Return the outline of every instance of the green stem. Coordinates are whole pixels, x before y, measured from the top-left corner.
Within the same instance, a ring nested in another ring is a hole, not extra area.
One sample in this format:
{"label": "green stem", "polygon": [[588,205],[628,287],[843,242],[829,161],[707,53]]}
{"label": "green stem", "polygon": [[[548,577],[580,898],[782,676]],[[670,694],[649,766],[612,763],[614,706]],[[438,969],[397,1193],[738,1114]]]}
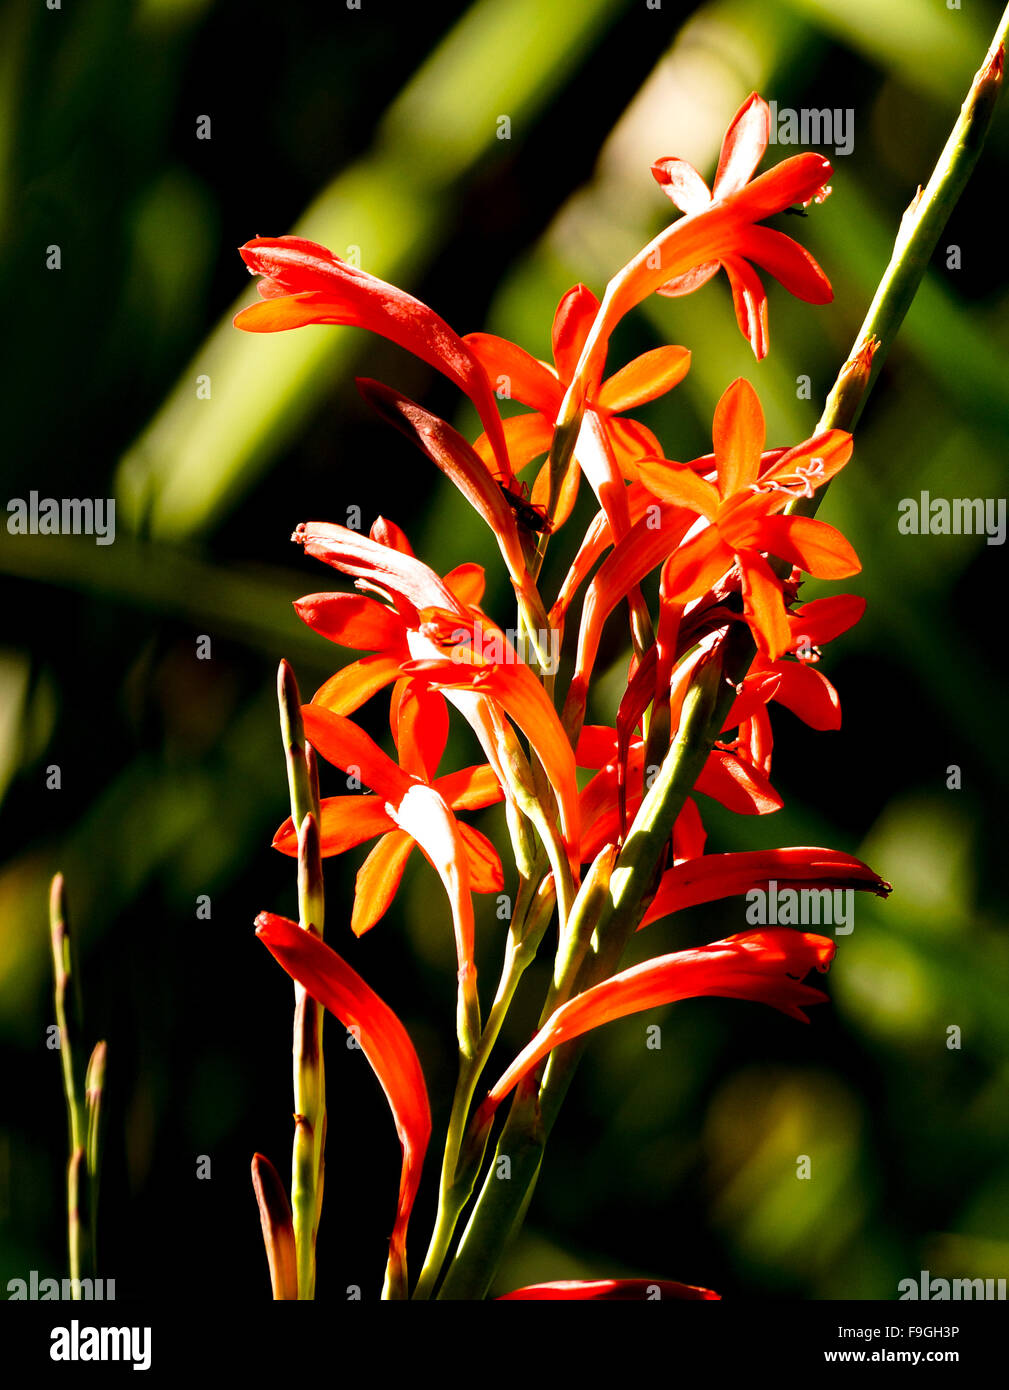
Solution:
{"label": "green stem", "polygon": [[94,1048],[88,1063],[85,1082],[86,1136],[86,1164],[88,1179],[91,1254],[94,1271],[97,1276],[97,1223],[103,1111],[107,1049],[106,1041],[99,1041]]}
{"label": "green stem", "polygon": [[[652,787],[645,796],[626,843],[611,874],[588,952],[571,951],[554,987],[554,997],[561,1001],[611,975],[652,894],[674,823],[710,752],[709,727],[722,722],[735,692],[723,678],[721,662],[715,658],[702,666],[684,702],[680,729]],[[445,1299],[483,1299],[509,1240],[520,1225],[533,1193],[545,1145],[585,1045],[581,1038],[553,1050],[537,1095],[534,1088],[520,1087],[514,1099],[481,1192],[438,1297]]]}
{"label": "green stem", "polygon": [[69,1266],[72,1299],[80,1299],[80,1280],[86,1257],[90,1219],[88,1211],[87,1158],[87,1115],[85,1095],[77,1061],[83,1028],[83,1009],[75,943],[69,927],[63,876],[57,873],[52,882],[50,896],[50,931],[54,968],[54,1002],[60,1041],[61,1070],[68,1117],[69,1151],[67,1170],[67,1221]]}
{"label": "green stem", "polygon": [[440,1185],[438,1213],[424,1265],[414,1293],[414,1299],[430,1299],[449,1248],[458,1219],[471,1194],[476,1175],[468,1164],[460,1172],[460,1161],[470,1109],[477,1084],[496,1042],[522,976],[534,958],[552,912],[556,894],[547,879],[536,885],[532,880],[523,880],[520,884],[497,992],[476,1052],[472,1058],[460,1057],[460,1070],[447,1132]]}
{"label": "green stem", "polygon": [[[314,1299],[316,1271],[315,1248],[322,1203],[326,1125],[325,1074],[322,1038],[323,1008],[296,983],[293,1040],[295,1134],[293,1143],[291,1205],[295,1238],[299,1300]],[[324,925],[324,895],[319,836],[319,801],[314,752],[307,747],[302,723],[300,696],[294,674],[287,662],[282,660],[278,673],[278,700],[287,767],[292,818],[298,837],[298,893],[300,926],[321,938]]]}

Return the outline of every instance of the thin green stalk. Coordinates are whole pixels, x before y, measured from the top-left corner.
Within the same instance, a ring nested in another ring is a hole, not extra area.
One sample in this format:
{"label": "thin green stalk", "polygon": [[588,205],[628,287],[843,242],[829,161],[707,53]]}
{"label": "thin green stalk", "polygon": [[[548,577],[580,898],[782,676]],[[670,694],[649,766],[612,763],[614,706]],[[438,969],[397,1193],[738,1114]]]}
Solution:
{"label": "thin green stalk", "polygon": [[75,940],[69,926],[63,875],[58,873],[52,880],[49,905],[50,933],[54,967],[54,1003],[60,1039],[61,1070],[68,1117],[69,1153],[67,1169],[67,1218],[69,1267],[72,1300],[81,1298],[80,1280],[85,1266],[97,1275],[97,1216],[100,1161],[100,1118],[107,1050],[104,1041],[94,1047],[86,1069],[82,1065],[83,1003]]}
{"label": "thin green stalk", "polygon": [[[293,1044],[295,1132],[293,1145],[291,1202],[297,1262],[299,1300],[314,1299],[316,1269],[315,1252],[323,1189],[326,1122],[325,1075],[322,1039],[323,1008],[296,983]],[[278,699],[287,766],[292,818],[298,837],[298,892],[300,925],[321,939],[324,925],[324,895],[319,836],[319,800],[314,754],[305,744],[298,687],[291,667],[283,660],[278,671]]]}
{"label": "thin green stalk", "polygon": [[79,1282],[86,1252],[88,1223],[86,1208],[87,1189],[82,1177],[86,1167],[87,1120],[84,1097],[75,1060],[83,1029],[82,1000],[75,945],[69,926],[66,908],[64,878],[58,873],[52,881],[50,896],[50,930],[54,967],[54,995],[57,1024],[59,1030],[61,1065],[68,1120],[69,1152],[67,1171],[67,1221],[69,1268],[73,1298],[80,1298]]}
{"label": "thin green stalk", "polygon": [[85,1081],[85,1105],[87,1121],[86,1140],[86,1164],[88,1179],[91,1255],[95,1273],[97,1276],[97,1231],[99,1180],[102,1145],[103,1104],[107,1058],[107,1046],[105,1041],[99,1041],[94,1048],[88,1063]]}

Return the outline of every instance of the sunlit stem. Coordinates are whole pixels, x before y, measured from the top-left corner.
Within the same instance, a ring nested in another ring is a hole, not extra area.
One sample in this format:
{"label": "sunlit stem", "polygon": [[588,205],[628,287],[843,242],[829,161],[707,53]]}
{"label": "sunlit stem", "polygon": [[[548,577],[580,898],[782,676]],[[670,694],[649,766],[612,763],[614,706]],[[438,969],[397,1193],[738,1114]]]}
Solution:
{"label": "sunlit stem", "polygon": [[414,1293],[416,1299],[430,1298],[440,1273],[460,1215],[472,1192],[482,1152],[474,1165],[472,1158],[460,1169],[460,1157],[475,1089],[497,1039],[523,973],[534,958],[553,910],[555,896],[552,879],[548,877],[537,883],[530,879],[520,881],[500,978],[494,1002],[474,1057],[460,1059],[460,1070],[449,1121],[440,1182],[438,1213],[424,1265]]}
{"label": "sunlit stem", "polygon": [[[326,1124],[325,1075],[322,1039],[323,1009],[301,986],[295,983],[293,1063],[295,1131],[293,1144],[291,1204],[296,1248],[299,1300],[314,1299],[316,1270],[315,1249],[322,1202]],[[322,938],[324,923],[324,895],[319,836],[319,797],[314,753],[305,743],[300,697],[294,674],[287,662],[282,662],[278,672],[278,696],[282,737],[286,755],[292,818],[298,837],[298,882],[299,918],[302,928]]]}
{"label": "sunlit stem", "polygon": [[[611,975],[653,892],[656,872],[674,823],[709,753],[708,725],[724,717],[734,693],[722,677],[720,661],[714,659],[702,666],[685,700],[679,731],[652,787],[645,796],[626,843],[609,877],[608,887],[588,950],[574,953],[553,989],[561,1001]],[[521,1221],[532,1195],[547,1139],[586,1042],[583,1037],[553,1050],[537,1095],[521,1088],[514,1098],[487,1177],[438,1297],[479,1300],[485,1296],[504,1249]],[[502,1182],[494,1176],[499,1158],[509,1158],[511,1180]]]}
{"label": "sunlit stem", "polygon": [[62,1077],[68,1117],[69,1153],[67,1172],[67,1221],[69,1268],[72,1298],[79,1299],[81,1295],[79,1282],[84,1264],[89,1226],[87,1171],[87,1105],[76,1062],[83,1025],[82,999],[75,944],[68,923],[63,875],[58,873],[52,881],[50,893],[50,932],[54,969],[54,997],[57,1025],[59,1030]]}
{"label": "sunlit stem", "polygon": [[107,1059],[107,1043],[100,1040],[94,1047],[88,1063],[85,1080],[86,1138],[86,1165],[88,1181],[88,1203],[90,1222],[90,1243],[92,1264],[97,1275],[97,1245],[99,1182],[102,1147],[102,1107]]}

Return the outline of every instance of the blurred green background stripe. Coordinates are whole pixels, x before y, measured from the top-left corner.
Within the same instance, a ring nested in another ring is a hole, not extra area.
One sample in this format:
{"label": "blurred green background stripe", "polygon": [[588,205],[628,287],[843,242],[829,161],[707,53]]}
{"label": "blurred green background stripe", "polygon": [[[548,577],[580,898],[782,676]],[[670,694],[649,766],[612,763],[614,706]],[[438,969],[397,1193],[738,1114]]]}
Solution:
{"label": "blurred green background stripe", "polygon": [[[389,108],[372,155],[340,174],[300,218],[295,230],[347,256],[349,247],[359,247],[362,267],[382,278],[409,285],[434,254],[454,209],[442,191],[497,144],[497,117],[508,114],[514,126],[546,104],[590,44],[628,5],[630,0],[585,0],[576,7],[545,7],[536,0],[484,0],[470,9]],[[194,357],[159,413],[122,461],[116,481],[122,524],[159,538],[179,538],[205,531],[251,485],[272,457],[291,439],[326,384],[346,374],[363,346],[364,334],[317,329],[272,335],[246,335],[233,329],[231,315],[256,295],[248,292],[235,304]],[[197,377],[210,377],[211,399],[197,399]],[[274,234],[286,229],[256,228],[248,234]],[[243,272],[236,255],[236,281]]]}
{"label": "blurred green background stripe", "polygon": [[821,28],[825,33],[855,50],[902,80],[913,89],[933,97],[961,102],[970,77],[983,59],[991,35],[987,14],[979,18],[967,0],[959,10],[948,10],[943,0],[847,0],[785,0],[785,4]]}
{"label": "blurred green background stripe", "polygon": [[82,593],[192,624],[195,631],[240,641],[274,658],[280,650],[320,671],[333,656],[307,627],[295,619],[292,609],[293,584],[288,573],[250,566],[229,566],[207,562],[165,544],[145,543],[120,535],[113,546],[97,547],[92,537],[64,536],[19,536],[17,542],[0,548],[0,574],[34,582],[64,586]]}

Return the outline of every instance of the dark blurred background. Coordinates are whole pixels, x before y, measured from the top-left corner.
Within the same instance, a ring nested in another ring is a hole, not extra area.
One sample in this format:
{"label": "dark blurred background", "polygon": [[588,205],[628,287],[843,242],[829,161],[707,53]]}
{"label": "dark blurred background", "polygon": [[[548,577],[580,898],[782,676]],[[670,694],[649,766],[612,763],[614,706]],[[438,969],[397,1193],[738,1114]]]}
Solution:
{"label": "dark blurred background", "polygon": [[[392,517],[435,568],[486,560],[491,612],[509,622],[508,590],[481,524],[421,456],[366,411],[354,375],[382,378],[475,434],[475,417],[450,386],[399,350],[354,330],[314,328],[267,337],[234,332],[230,315],[255,295],[235,248],[250,237],[299,230],[432,303],[461,333],[486,327],[548,357],[550,319],[561,292],[580,279],[595,289],[668,218],[648,165],[676,152],[711,176],[727,120],[753,88],[784,107],[852,110],[854,150],[835,160],[834,195],[806,219],[776,222],[812,250],[834,282],[835,303],[815,310],[770,285],[771,355],[757,366],[735,326],[724,276],[686,300],[651,299],[617,333],[610,365],[667,341],[692,347],[692,372],[673,394],[640,413],[677,459],[707,452],[715,399],[741,373],[759,389],[774,445],[808,436],[862,318],[906,204],[928,176],[998,17],[991,2],[949,11],[941,0],[728,0],[648,9],[643,0],[322,5],[306,0],[108,0],[51,10],[33,0],[9,0],[0,19],[0,135],[6,499],[115,496],[117,540],[0,534],[4,624],[0,647],[0,1048],[0,1279],[64,1273],[65,1119],[57,1056],[44,1046],[53,1014],[46,909],[48,878],[62,868],[80,942],[89,1036],[110,1043],[100,1266],[121,1297],[206,1286],[229,1298],[270,1293],[248,1165],[257,1148],[289,1171],[291,984],[252,936],[258,910],[296,914],[293,864],[268,848],[288,801],[273,687],[279,657],[292,660],[306,695],[350,655],[313,636],[292,614],[292,598],[341,583],[288,542],[298,520]],[[900,1278],[1009,1275],[1009,1138],[1004,871],[1004,553],[976,537],[898,536],[901,498],[1002,495],[1009,406],[1009,324],[1001,204],[1009,163],[1009,108],[1004,107],[859,428],[855,457],[820,510],[859,550],[868,615],[823,658],[844,702],[843,730],[818,736],[776,706],[776,782],[787,809],[758,820],[703,807],[713,850],[818,843],[860,854],[895,885],[889,903],[859,901],[811,1028],[742,1002],[699,1000],[610,1026],[593,1041],[555,1133],[527,1225],[501,1273],[500,1290],[539,1279],[647,1273],[707,1285],[731,1296],[895,1298]],[[359,942],[346,925],[360,851],[327,863],[328,938],[400,1013],[422,1054],[435,1110],[436,1140],[412,1231],[415,1269],[431,1222],[439,1134],[454,1079],[451,941],[439,885],[417,855],[389,917]],[[398,1181],[399,1147],[379,1085],[331,1024],[326,1205],[319,1240],[319,1298],[378,1295]],[[743,930],[739,899],[657,924],[633,944],[638,957]],[[627,657],[620,622],[603,650],[595,718],[612,720]],[[531,971],[493,1073],[531,1030],[547,967]],[[479,967],[489,991],[505,934],[490,899],[478,899]],[[585,499],[546,568],[550,597],[590,512]],[[477,760],[468,732],[455,730],[445,768]],[[379,736],[388,707],[379,697],[361,718]],[[644,1049],[645,1025],[659,1021],[662,1050]],[[478,822],[504,846],[497,810]],[[211,920],[196,920],[198,895],[211,896]]]}

